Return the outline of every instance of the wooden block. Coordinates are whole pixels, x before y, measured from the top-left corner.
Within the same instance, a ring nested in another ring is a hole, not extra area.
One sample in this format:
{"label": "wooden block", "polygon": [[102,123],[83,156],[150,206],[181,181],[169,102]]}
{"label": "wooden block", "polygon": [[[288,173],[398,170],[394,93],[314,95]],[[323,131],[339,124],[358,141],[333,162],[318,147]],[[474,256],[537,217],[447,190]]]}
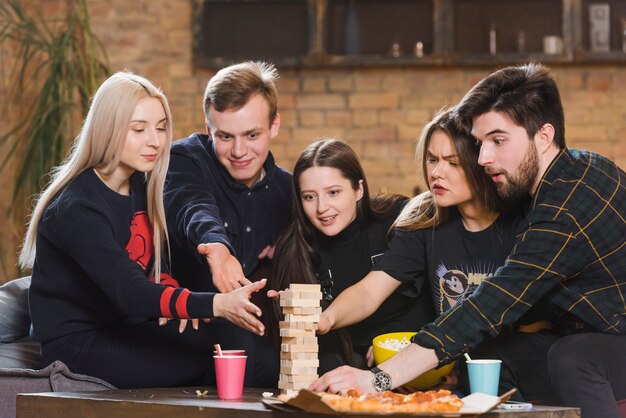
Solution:
{"label": "wooden block", "polygon": [[[320,314],[311,314],[305,315],[299,314],[295,314],[287,312],[284,316],[284,322],[294,322],[301,323],[299,322],[310,323],[318,323],[320,318]],[[285,308],[288,309],[294,309],[292,308]]]}
{"label": "wooden block", "polygon": [[281,337],[294,337],[311,338],[315,338],[315,330],[308,330],[300,328],[281,328],[279,331]]}
{"label": "wooden block", "polygon": [[315,368],[319,367],[319,359],[281,359],[280,362],[281,367],[297,367],[302,368],[315,367]]}
{"label": "wooden block", "polygon": [[285,395],[290,398],[295,397],[299,394],[299,390],[283,389],[281,389],[281,393]]}
{"label": "wooden block", "polygon": [[318,316],[316,323],[319,321],[319,316],[322,312],[321,307],[288,307],[286,306],[282,308],[284,314],[307,315],[313,315]]}
{"label": "wooden block", "polygon": [[281,352],[302,352],[317,353],[319,348],[317,344],[303,345],[305,344],[281,344]]}
{"label": "wooden block", "polygon": [[318,328],[318,322],[291,322],[281,321],[279,324],[279,329],[281,330],[285,329],[303,331],[316,331]]}
{"label": "wooden block", "polygon": [[294,291],[307,292],[320,292],[322,287],[318,284],[290,284],[289,289],[290,290]]}
{"label": "wooden block", "polygon": [[287,382],[292,383],[299,383],[301,382],[310,384],[311,383],[319,378],[320,377],[316,374],[304,375],[299,375],[281,374],[279,377],[279,381]]}
{"label": "wooden block", "polygon": [[280,373],[284,374],[293,375],[316,375],[317,373],[317,367],[308,367],[310,368],[304,367],[305,368],[299,367],[289,367],[285,366],[280,368]]}
{"label": "wooden block", "polygon": [[280,306],[283,307],[320,307],[320,299],[286,299],[280,298]]}
{"label": "wooden block", "polygon": [[309,300],[321,300],[322,296],[322,292],[309,292],[293,291],[287,290],[280,293],[280,300],[306,299]]}
{"label": "wooden block", "polygon": [[317,379],[310,376],[308,379],[294,379],[290,378],[293,376],[280,376],[278,383],[278,387],[281,388],[297,390],[298,389],[306,389],[312,383]]}
{"label": "wooden block", "polygon": [[278,384],[278,388],[281,389],[290,390],[294,390],[307,389],[311,382],[287,382],[279,380]]}
{"label": "wooden block", "polygon": [[318,358],[318,353],[316,352],[302,352],[298,351],[294,352],[293,351],[287,352],[283,352],[281,349],[280,358],[280,359],[301,360],[309,359],[313,359],[317,360]]}
{"label": "wooden block", "polygon": [[294,322],[301,323],[299,322],[314,323],[318,323],[320,318],[320,314],[299,315],[288,313],[286,313],[284,319],[286,320],[283,322]]}
{"label": "wooden block", "polygon": [[280,321],[279,324],[279,329],[284,330],[282,329],[299,330],[306,330],[305,325],[308,323],[304,322],[297,322],[293,321],[293,322],[284,321]]}
{"label": "wooden block", "polygon": [[310,336],[296,336],[292,337],[282,337],[281,345],[317,345],[318,341],[315,336],[310,337]]}

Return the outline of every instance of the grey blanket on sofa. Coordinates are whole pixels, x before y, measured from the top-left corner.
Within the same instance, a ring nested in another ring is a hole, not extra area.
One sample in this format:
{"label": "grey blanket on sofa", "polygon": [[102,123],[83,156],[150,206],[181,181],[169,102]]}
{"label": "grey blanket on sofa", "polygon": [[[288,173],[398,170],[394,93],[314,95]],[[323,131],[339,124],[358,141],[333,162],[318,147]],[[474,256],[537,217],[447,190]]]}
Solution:
{"label": "grey blanket on sofa", "polygon": [[44,368],[40,351],[40,345],[29,337],[30,327],[30,318],[28,306],[28,290],[30,283],[30,277],[25,277],[8,282],[0,287],[0,418],[15,418],[16,397],[18,393],[55,392],[97,391],[116,388],[112,385],[95,377],[72,373],[63,362],[57,361]]}

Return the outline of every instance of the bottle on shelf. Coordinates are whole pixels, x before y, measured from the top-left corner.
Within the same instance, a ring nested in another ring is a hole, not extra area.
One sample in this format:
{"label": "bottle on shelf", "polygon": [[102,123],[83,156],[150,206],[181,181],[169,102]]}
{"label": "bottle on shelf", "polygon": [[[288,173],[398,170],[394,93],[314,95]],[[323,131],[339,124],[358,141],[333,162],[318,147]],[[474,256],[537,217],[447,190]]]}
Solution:
{"label": "bottle on shelf", "polygon": [[424,47],[423,42],[419,41],[417,41],[414,48],[414,56],[418,58],[422,58],[424,55]]}
{"label": "bottle on shelf", "polygon": [[402,48],[400,45],[400,36],[399,34],[395,34],[393,38],[393,41],[387,52],[387,55],[394,58],[399,58],[402,54]]}
{"label": "bottle on shelf", "polygon": [[524,31],[519,31],[517,34],[517,52],[521,54],[526,52],[526,35]]}
{"label": "bottle on shelf", "polygon": [[497,53],[497,31],[496,26],[495,24],[491,24],[489,30],[489,54],[494,57]]}

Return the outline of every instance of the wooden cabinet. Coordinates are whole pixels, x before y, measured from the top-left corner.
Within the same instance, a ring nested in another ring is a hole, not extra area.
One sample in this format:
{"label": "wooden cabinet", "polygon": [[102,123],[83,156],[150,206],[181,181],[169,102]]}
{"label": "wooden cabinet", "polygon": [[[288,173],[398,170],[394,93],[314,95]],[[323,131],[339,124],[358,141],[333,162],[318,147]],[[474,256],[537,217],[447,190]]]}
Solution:
{"label": "wooden cabinet", "polygon": [[[280,65],[298,67],[357,66],[501,65],[535,60],[553,64],[596,62],[626,63],[626,54],[622,49],[623,35],[619,19],[626,19],[626,1],[622,0],[196,0],[195,5],[195,50],[196,64],[201,67],[215,68],[245,59],[267,59]],[[608,4],[610,8],[610,52],[590,53],[589,6],[596,3]],[[544,53],[544,39],[554,35],[563,46],[550,54]]]}

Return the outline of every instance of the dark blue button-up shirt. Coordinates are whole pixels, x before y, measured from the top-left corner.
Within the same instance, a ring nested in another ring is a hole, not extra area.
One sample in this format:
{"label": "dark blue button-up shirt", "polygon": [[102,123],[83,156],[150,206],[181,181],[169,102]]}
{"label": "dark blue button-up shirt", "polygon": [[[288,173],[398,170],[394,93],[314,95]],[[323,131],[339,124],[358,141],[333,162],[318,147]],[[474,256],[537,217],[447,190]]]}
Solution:
{"label": "dark blue button-up shirt", "polygon": [[258,255],[267,245],[275,243],[278,236],[290,221],[292,185],[291,174],[275,164],[271,152],[264,164],[266,175],[262,180],[251,188],[236,182],[218,160],[213,149],[212,142],[207,135],[197,133],[187,138],[174,142],[171,149],[171,158],[165,188],[165,207],[171,246],[173,274],[180,284],[193,290],[214,290],[211,274],[205,257],[198,254],[196,248],[201,243],[224,243],[243,266],[244,274],[248,277],[259,265]]}

